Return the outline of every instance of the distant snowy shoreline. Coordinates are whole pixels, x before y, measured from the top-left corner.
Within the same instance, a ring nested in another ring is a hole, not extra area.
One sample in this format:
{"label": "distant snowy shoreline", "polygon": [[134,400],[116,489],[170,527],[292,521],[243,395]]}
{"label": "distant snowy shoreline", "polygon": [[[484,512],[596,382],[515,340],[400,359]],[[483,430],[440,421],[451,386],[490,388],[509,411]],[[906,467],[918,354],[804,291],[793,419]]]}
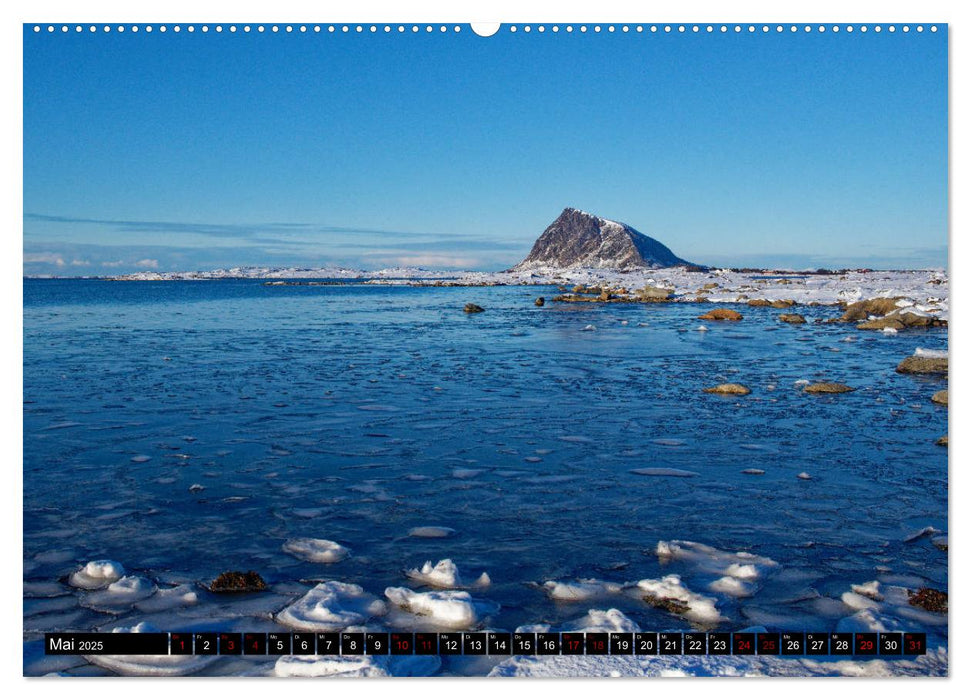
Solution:
{"label": "distant snowy shoreline", "polygon": [[114,281],[169,281],[245,279],[278,281],[282,285],[287,281],[332,280],[380,285],[478,287],[485,286],[558,286],[568,289],[577,286],[633,290],[649,287],[668,289],[677,301],[705,301],[715,303],[745,303],[753,300],[790,301],[797,305],[845,305],[861,300],[882,297],[902,299],[901,306],[942,319],[947,319],[949,304],[949,277],[944,269],[910,270],[852,270],[826,271],[814,270],[700,269],[683,267],[623,270],[577,268],[490,272],[429,270],[420,268],[389,268],[373,271],[338,268],[285,268],[249,267],[197,272],[144,272],[99,279]]}

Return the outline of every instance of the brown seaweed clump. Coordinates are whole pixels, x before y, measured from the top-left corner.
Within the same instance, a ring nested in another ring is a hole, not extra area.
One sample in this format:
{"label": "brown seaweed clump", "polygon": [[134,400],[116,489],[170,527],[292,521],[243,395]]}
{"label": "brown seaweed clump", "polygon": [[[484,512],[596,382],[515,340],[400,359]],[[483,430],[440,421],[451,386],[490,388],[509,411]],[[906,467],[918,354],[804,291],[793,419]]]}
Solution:
{"label": "brown seaweed clump", "polygon": [[267,589],[267,585],[263,578],[255,571],[248,571],[244,573],[237,571],[227,571],[222,573],[213,581],[209,587],[210,591],[215,593],[234,592],[255,592],[262,591]]}
{"label": "brown seaweed clump", "polygon": [[910,605],[921,608],[930,612],[941,613],[947,613],[948,609],[948,593],[930,588],[921,588],[914,592],[910,592],[908,600]]}
{"label": "brown seaweed clump", "polygon": [[674,598],[657,596],[650,594],[642,596],[644,601],[653,607],[661,609],[676,615],[682,615],[690,610],[689,606],[682,601]]}

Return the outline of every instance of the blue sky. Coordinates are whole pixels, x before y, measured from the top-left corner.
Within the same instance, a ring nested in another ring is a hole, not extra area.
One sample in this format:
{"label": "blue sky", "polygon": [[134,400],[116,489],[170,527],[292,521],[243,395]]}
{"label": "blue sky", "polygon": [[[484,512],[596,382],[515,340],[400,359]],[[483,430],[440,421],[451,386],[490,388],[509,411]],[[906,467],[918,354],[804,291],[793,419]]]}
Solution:
{"label": "blue sky", "polygon": [[764,34],[508,33],[482,39],[469,31],[425,34],[172,33],[36,33],[24,28],[24,274],[91,275],[148,269],[187,270],[242,265],[342,265],[372,269],[397,264],[494,270],[515,265],[565,205],[629,223],[689,260],[711,265],[811,267],[923,267],[947,265],[947,28],[935,33],[774,33]]}

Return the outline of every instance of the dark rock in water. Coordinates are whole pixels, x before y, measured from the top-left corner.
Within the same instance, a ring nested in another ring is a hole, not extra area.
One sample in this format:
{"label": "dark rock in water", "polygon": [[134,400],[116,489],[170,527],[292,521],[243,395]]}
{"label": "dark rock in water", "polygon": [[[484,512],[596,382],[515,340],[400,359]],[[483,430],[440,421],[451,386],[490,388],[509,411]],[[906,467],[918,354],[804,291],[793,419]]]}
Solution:
{"label": "dark rock in water", "polygon": [[635,292],[638,301],[652,302],[659,301],[668,301],[675,295],[673,290],[661,287],[655,287],[649,285]]}
{"label": "dark rock in water", "polygon": [[574,268],[627,269],[668,267],[693,264],[678,257],[668,248],[658,241],[635,230],[626,224],[605,219],[573,208],[566,208],[552,224],[538,238],[528,256],[511,271],[520,271],[541,268]]}
{"label": "dark rock in water", "polygon": [[922,328],[946,326],[947,322],[941,319],[923,315],[904,310],[898,310],[883,317],[861,323],[856,326],[858,330],[881,330],[889,328],[895,330],[902,330],[908,328]]}
{"label": "dark rock in water", "polygon": [[541,307],[545,305],[545,298],[543,297],[539,297],[535,300],[534,304],[538,307]]}
{"label": "dark rock in water", "polygon": [[808,393],[825,394],[843,393],[855,391],[853,388],[841,383],[833,382],[819,382],[821,383],[810,384],[804,387],[804,391]]}
{"label": "dark rock in water", "polygon": [[948,593],[930,588],[921,588],[915,592],[911,591],[908,600],[910,605],[921,608],[930,612],[941,613],[947,613],[948,609]]}
{"label": "dark rock in water", "polygon": [[733,395],[746,395],[751,393],[750,389],[743,385],[736,383],[726,383],[704,389],[705,393]]}
{"label": "dark rock in water", "polygon": [[906,358],[896,367],[896,372],[900,373],[917,374],[948,374],[948,358],[928,357],[914,355]]}
{"label": "dark rock in water", "polygon": [[697,318],[703,320],[726,320],[735,321],[742,320],[743,316],[738,312],[731,309],[723,308],[716,308]]}
{"label": "dark rock in water", "polygon": [[752,299],[747,301],[747,305],[754,307],[788,308],[795,305],[795,301],[790,299],[782,300],[775,300],[771,301],[764,299]]}
{"label": "dark rock in water", "polygon": [[943,389],[933,394],[931,398],[932,402],[943,405],[948,405],[948,389]]}
{"label": "dark rock in water", "polygon": [[236,571],[227,571],[219,575],[211,584],[208,589],[214,593],[260,592],[267,589],[267,584],[257,572],[253,571],[242,572]]}
{"label": "dark rock in water", "polygon": [[781,322],[793,324],[806,324],[806,319],[802,315],[798,314],[782,314],[778,317]]}
{"label": "dark rock in water", "polygon": [[480,313],[484,311],[484,308],[473,303],[467,303],[464,308],[464,313]]}
{"label": "dark rock in water", "polygon": [[892,298],[877,298],[856,302],[849,305],[843,315],[839,320],[843,322],[866,321],[870,315],[885,316],[893,312],[898,308],[895,302],[902,297],[896,297]]}
{"label": "dark rock in water", "polygon": [[941,446],[948,447],[948,437],[949,436],[945,435],[936,440],[935,443],[936,445]]}

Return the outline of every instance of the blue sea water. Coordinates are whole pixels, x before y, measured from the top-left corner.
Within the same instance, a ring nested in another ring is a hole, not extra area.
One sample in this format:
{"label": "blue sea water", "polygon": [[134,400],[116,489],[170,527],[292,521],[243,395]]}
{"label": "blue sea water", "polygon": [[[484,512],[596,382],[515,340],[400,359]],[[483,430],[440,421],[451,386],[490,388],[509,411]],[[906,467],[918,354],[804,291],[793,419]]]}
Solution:
{"label": "blue sea water", "polygon": [[[552,601],[537,583],[592,578],[626,583],[678,572],[690,589],[716,597],[725,620],[716,628],[831,629],[851,611],[834,602],[852,585],[872,580],[947,590],[947,555],[925,537],[904,541],[926,526],[947,531],[947,450],[934,444],[947,430],[947,409],[928,400],[946,381],[898,374],[893,368],[917,348],[947,349],[946,328],[889,335],[815,321],[839,315],[832,307],[799,307],[808,325],[780,324],[777,309],[744,307],[739,323],[700,322],[704,304],[532,304],[557,290],[543,287],[443,288],[369,285],[265,286],[261,281],[114,282],[94,280],[24,280],[24,497],[25,643],[52,629],[100,629],[148,619],[161,628],[276,630],[272,615],[316,581],[334,579],[358,584],[380,597],[386,586],[411,586],[403,570],[451,557],[469,579],[487,570],[493,585],[473,594],[501,606],[484,624],[502,630],[533,623],[565,624],[594,608],[618,607],[645,629],[687,629],[688,623],[631,598],[566,604]],[[205,582],[227,569],[257,570],[276,591],[226,599],[203,592],[197,610],[147,614],[134,609],[105,613],[81,606],[64,578],[86,562],[107,557],[158,583]],[[674,538],[770,557],[781,565],[749,598],[711,594],[704,577],[686,564],[659,562],[656,543]],[[280,549],[292,536],[332,539],[352,549],[352,557],[330,565],[302,562]],[[796,381],[843,381],[857,391],[835,396],[807,396]],[[751,387],[748,397],[705,395],[701,389],[730,380]],[[407,537],[410,528],[428,525],[452,527],[457,534],[444,540]],[[640,476],[631,469],[670,468],[697,472],[692,478]],[[484,306],[485,314],[463,314],[467,301]]]}

